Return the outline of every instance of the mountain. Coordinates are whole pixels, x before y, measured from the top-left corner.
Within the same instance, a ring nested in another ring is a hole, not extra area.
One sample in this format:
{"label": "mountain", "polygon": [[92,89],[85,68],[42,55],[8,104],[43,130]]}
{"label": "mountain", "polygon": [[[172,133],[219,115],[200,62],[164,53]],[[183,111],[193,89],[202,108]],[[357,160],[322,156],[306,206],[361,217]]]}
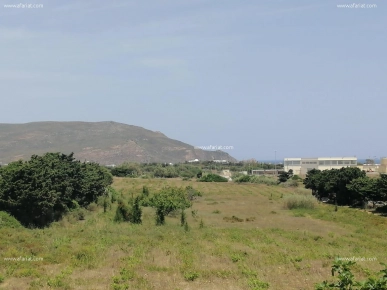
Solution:
{"label": "mountain", "polygon": [[74,157],[82,161],[95,161],[105,165],[114,164],[118,165],[124,162],[167,162],[177,163],[194,159],[205,160],[218,159],[232,161],[237,161],[227,153],[220,151],[207,151],[196,149],[191,145],[169,138],[160,132],[155,132],[136,126],[107,121],[105,122],[37,122],[22,124],[0,124],[0,163],[4,164],[20,159],[27,160],[34,154],[39,155],[48,152],[61,152],[67,154],[74,152]]}

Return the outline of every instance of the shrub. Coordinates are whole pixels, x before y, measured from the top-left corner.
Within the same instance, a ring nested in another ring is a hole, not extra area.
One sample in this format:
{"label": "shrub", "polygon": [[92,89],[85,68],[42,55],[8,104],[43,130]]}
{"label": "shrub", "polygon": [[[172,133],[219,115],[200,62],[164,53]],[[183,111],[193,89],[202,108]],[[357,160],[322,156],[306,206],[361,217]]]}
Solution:
{"label": "shrub", "polygon": [[181,226],[184,226],[186,222],[186,215],[184,210],[181,210],[181,217],[180,215]]}
{"label": "shrub", "polygon": [[198,181],[203,182],[228,182],[228,179],[219,175],[211,173],[201,177]]}
{"label": "shrub", "polygon": [[33,155],[29,161],[19,161],[10,163],[8,166],[0,168],[0,210],[5,211],[11,214],[25,226],[44,227],[55,221],[59,220],[69,209],[73,209],[78,205],[82,207],[86,207],[91,203],[97,201],[98,197],[104,195],[106,187],[112,183],[112,176],[105,168],[95,163],[83,163],[76,161],[72,154],[68,155],[57,153],[47,153],[42,156]]}
{"label": "shrub", "polygon": [[108,197],[109,196],[105,196],[103,199],[103,204],[104,212],[107,212],[108,207],[110,210],[111,208],[111,203]]}
{"label": "shrub", "polygon": [[285,198],[284,199],[284,208],[289,209],[313,209],[315,208],[317,203],[316,199],[312,196],[311,196],[292,195]]}
{"label": "shrub", "polygon": [[185,221],[184,226],[185,233],[186,231],[187,233],[190,229],[189,225],[188,225],[187,221]]}
{"label": "shrub", "polygon": [[234,178],[234,182],[239,183],[251,182],[251,176],[247,175],[240,175]]}
{"label": "shrub", "polygon": [[296,180],[290,179],[285,182],[280,184],[284,187],[298,187],[299,185],[298,181]]}
{"label": "shrub", "polygon": [[266,176],[256,176],[258,175],[250,176],[246,175],[242,175],[234,179],[234,182],[241,183],[245,182],[263,184],[270,185],[277,185],[278,183],[278,182],[275,178]]}
{"label": "shrub", "polygon": [[92,211],[97,211],[98,209],[98,205],[96,203],[92,203],[87,206],[87,210]]}
{"label": "shrub", "polygon": [[185,274],[184,272],[184,277],[186,281],[193,281],[199,277],[199,274],[196,272],[186,272]]}
{"label": "shrub", "polygon": [[124,200],[120,200],[119,199],[118,204],[116,211],[116,214],[114,220],[115,222],[119,222],[130,221],[130,208],[122,201]]}
{"label": "shrub", "polygon": [[118,197],[118,193],[113,187],[109,186],[107,189],[107,193],[109,197],[110,195],[111,203],[115,203],[117,201]]}
{"label": "shrub", "polygon": [[228,217],[224,217],[223,220],[225,220],[227,222],[232,222],[230,223],[238,222],[242,222],[245,220],[240,218],[239,218],[235,216],[230,217],[232,218]]}
{"label": "shrub", "polygon": [[269,283],[261,281],[258,279],[254,278],[250,278],[248,282],[250,289],[255,290],[262,290],[269,289]]}
{"label": "shrub", "polygon": [[373,275],[374,277],[369,277],[364,281],[356,281],[354,276],[351,271],[351,267],[357,263],[350,261],[341,261],[339,260],[334,262],[331,272],[333,277],[337,273],[338,281],[330,283],[328,281],[324,281],[324,282],[315,286],[315,290],[341,289],[346,289],[373,290],[378,290],[387,289],[387,265],[382,263],[381,263],[385,268],[379,272],[379,278],[376,277],[378,275]]}
{"label": "shrub", "polygon": [[197,197],[201,197],[202,195],[203,194],[199,191],[195,189],[191,186],[187,186],[186,189],[187,194],[187,198],[191,201],[195,199]]}
{"label": "shrub", "polygon": [[137,224],[141,224],[142,222],[142,218],[141,220],[142,215],[142,211],[140,207],[140,198],[138,195],[134,200],[132,209],[130,215],[131,222]]}
{"label": "shrub", "polygon": [[149,188],[147,186],[143,186],[142,194],[145,196],[149,196]]}
{"label": "shrub", "polygon": [[75,218],[75,221],[81,220],[85,220],[86,214],[86,210],[83,208],[78,208],[76,209],[71,211],[69,215],[70,221],[72,218],[73,222]]}
{"label": "shrub", "polygon": [[256,183],[263,184],[271,186],[273,185],[277,185],[278,183],[276,179],[272,177],[264,176],[253,176],[251,180],[252,183]]}
{"label": "shrub", "polygon": [[156,194],[151,197],[149,202],[152,207],[156,208],[156,225],[163,225],[165,222],[165,216],[178,209],[182,209],[189,208],[191,205],[190,201],[187,198],[185,190],[183,188],[171,187],[164,187],[160,192]]}

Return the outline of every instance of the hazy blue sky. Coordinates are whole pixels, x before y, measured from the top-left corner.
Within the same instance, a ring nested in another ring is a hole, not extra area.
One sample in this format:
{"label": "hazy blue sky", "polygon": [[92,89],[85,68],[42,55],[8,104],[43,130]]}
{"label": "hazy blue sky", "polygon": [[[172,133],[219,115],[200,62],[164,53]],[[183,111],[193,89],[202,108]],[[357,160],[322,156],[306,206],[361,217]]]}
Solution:
{"label": "hazy blue sky", "polygon": [[234,147],[229,153],[238,159],[274,159],[275,149],[278,157],[338,156],[379,157],[387,154],[387,2],[379,0],[364,1],[355,3],[376,4],[378,8],[337,8],[337,4],[352,4],[353,0],[289,0],[285,1],[277,0],[216,0],[58,1],[46,1],[28,2],[43,5],[42,9],[4,8],[4,4],[19,4],[19,1],[1,1],[0,12],[0,96],[1,104],[0,123],[20,123],[49,120],[60,121],[100,121],[111,120],[162,132],[168,136],[196,146],[221,145]]}

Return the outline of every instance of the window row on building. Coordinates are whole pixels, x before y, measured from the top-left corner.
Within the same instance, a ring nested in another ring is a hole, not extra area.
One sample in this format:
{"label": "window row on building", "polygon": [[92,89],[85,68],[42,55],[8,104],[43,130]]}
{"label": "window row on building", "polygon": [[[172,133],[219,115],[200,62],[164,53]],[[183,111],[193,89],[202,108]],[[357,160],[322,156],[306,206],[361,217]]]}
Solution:
{"label": "window row on building", "polygon": [[356,165],[358,161],[354,160],[319,160],[317,164],[317,161],[296,161],[292,160],[294,161],[284,161],[284,166],[294,166],[307,165],[311,164],[316,165],[332,166],[343,165]]}

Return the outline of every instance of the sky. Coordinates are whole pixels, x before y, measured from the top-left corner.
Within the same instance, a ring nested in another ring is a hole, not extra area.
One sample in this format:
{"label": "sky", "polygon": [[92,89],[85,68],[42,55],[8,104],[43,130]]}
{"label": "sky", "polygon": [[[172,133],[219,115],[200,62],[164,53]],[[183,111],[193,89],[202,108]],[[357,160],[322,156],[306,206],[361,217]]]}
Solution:
{"label": "sky", "polygon": [[23,123],[41,121],[114,121],[160,131],[169,137],[196,146],[233,146],[225,152],[238,159],[278,160],[288,157],[312,157],[355,156],[362,158],[387,156],[387,2],[379,0],[361,0],[355,4],[375,5],[370,8],[337,8],[343,4],[353,5],[353,0],[241,0],[165,0],[53,1],[21,2],[43,6],[39,8],[11,8],[4,5],[19,5],[21,1],[0,1],[0,123]]}

